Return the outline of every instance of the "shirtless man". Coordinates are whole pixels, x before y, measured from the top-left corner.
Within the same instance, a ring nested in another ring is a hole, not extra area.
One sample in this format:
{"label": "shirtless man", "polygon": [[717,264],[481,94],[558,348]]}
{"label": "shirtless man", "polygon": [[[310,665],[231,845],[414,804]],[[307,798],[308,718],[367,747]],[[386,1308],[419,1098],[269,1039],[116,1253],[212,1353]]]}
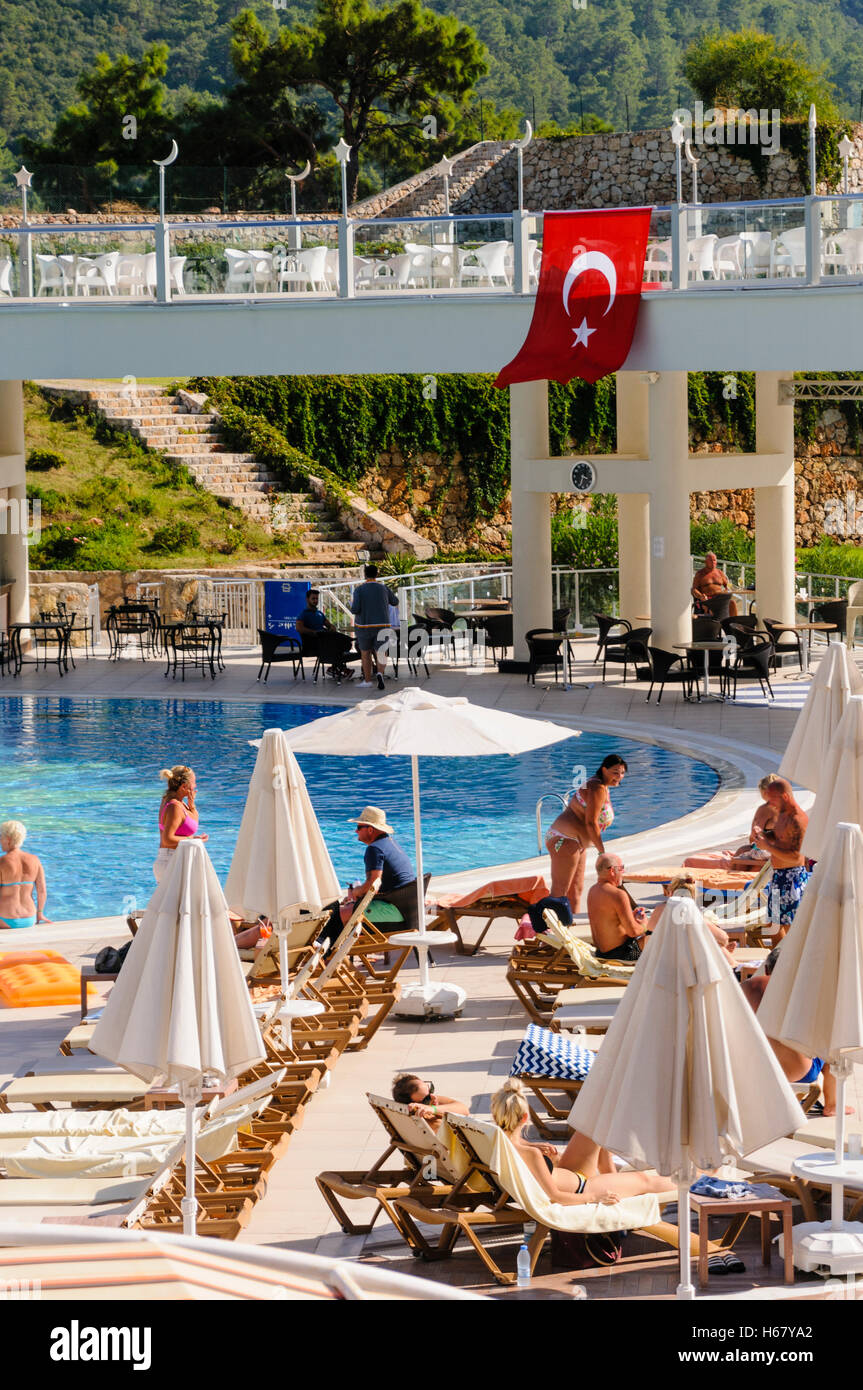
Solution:
{"label": "shirtless man", "polygon": [[766,803],[776,814],[771,828],[755,829],[754,842],[769,853],[773,874],[767,889],[767,908],[773,931],[768,933],[778,941],[784,937],[792,922],[810,876],[801,848],[809,817],[795,801],[789,781],[774,774],[762,780],[759,786]]}
{"label": "shirtless man", "polygon": [[[691,591],[694,598],[703,604],[707,599],[725,591],[730,591],[730,584],[726,576],[717,566],[715,553],[709,551],[705,557],[705,565],[697,571],[694,577]],[[733,598],[729,610],[729,615],[733,617],[738,615],[738,610]]]}
{"label": "shirtless man", "polygon": [[633,909],[630,897],[622,886],[624,865],[618,856],[604,853],[598,856],[596,862],[597,882],[589,891],[587,897],[587,909],[592,938],[598,955],[606,959],[635,962],[639,959],[644,931],[643,924],[646,914],[643,908]]}
{"label": "shirtless man", "polygon": [[[788,1082],[811,1084],[821,1076],[824,1100],[824,1114],[828,1116],[836,1115],[836,1081],[829,1068],[820,1058],[809,1057],[768,1036],[769,1042]],[[769,983],[779,952],[774,948],[765,962],[765,973],[752,976],[742,984],[743,992],[756,1015]],[[852,1107],[846,1107],[848,1114],[854,1113]]]}

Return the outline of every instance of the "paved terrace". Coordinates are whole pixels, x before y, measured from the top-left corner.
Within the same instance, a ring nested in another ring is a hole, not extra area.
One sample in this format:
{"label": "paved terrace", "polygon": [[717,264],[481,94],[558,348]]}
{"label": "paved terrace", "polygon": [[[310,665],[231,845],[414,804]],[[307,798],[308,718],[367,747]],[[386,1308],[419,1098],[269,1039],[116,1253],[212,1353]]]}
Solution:
{"label": "paved terrace", "polygon": [[[465,959],[440,949],[434,975],[461,983],[469,997],[462,1017],[454,1022],[421,1025],[389,1018],[364,1052],[342,1055],[328,1089],[317,1092],[298,1135],[270,1175],[268,1192],[239,1239],[335,1256],[366,1259],[506,1297],[569,1298],[572,1284],[587,1283],[590,1297],[671,1298],[678,1278],[673,1258],[646,1244],[631,1273],[550,1274],[546,1255],[529,1293],[490,1286],[477,1258],[464,1252],[437,1265],[416,1265],[385,1220],[367,1237],[344,1237],[319,1195],[313,1179],[323,1169],[365,1169],[380,1156],[387,1142],[364,1097],[367,1091],[386,1093],[393,1072],[410,1068],[435,1081],[441,1092],[463,1098],[476,1113],[487,1113],[491,1094],[505,1077],[527,1019],[503,978],[512,940],[510,923],[495,923],[479,956]],[[797,712],[780,704],[801,690],[792,673],[775,681],[778,703],[772,708],[715,704],[688,705],[669,687],[660,706],[645,704],[646,687],[612,678],[603,686],[591,661],[594,643],[577,644],[574,688],[568,691],[487,670],[433,667],[429,687],[441,695],[466,695],[474,702],[641,738],[656,738],[715,763],[724,772],[724,785],[706,808],[674,824],[674,806],[666,807],[669,826],[613,843],[630,867],[741,839],[749,827],[758,777],[777,766]],[[228,654],[226,672],[216,681],[164,682],[161,663],[126,659],[110,664],[103,656],[84,663],[64,678],[28,667],[20,679],[2,681],[0,694],[232,700],[307,701],[344,705],[369,693],[292,681],[287,667],[275,668],[266,689],[256,683],[257,660],[250,655]],[[49,1061],[77,1015],[74,1009],[0,1010],[0,1080],[9,1077],[27,1056]],[[119,917],[35,927],[16,936],[15,945],[49,945],[63,950],[75,963],[89,963],[99,947],[128,939]],[[761,1269],[754,1240],[740,1245],[748,1274],[711,1281],[711,1295],[780,1284],[777,1259],[769,1276]],[[88,1213],[55,1207],[28,1212],[28,1219],[88,1220]],[[858,1117],[863,1117],[863,1068],[858,1068],[849,1089]],[[432,888],[486,878],[484,871],[434,880]],[[516,1246],[508,1232],[511,1260],[514,1267]],[[406,967],[401,978],[409,982],[414,972]]]}

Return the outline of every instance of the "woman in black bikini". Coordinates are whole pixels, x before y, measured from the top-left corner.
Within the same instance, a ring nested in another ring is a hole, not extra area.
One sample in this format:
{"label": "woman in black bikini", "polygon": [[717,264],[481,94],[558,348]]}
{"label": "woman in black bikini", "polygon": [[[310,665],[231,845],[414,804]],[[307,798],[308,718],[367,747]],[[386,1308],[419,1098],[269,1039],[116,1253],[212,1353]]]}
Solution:
{"label": "woman in black bikini", "polygon": [[493,1120],[503,1131],[550,1199],[562,1205],[593,1203],[612,1204],[627,1196],[666,1192],[675,1188],[673,1181],[652,1171],[616,1170],[611,1155],[585,1135],[575,1132],[561,1156],[553,1145],[532,1143],[525,1139],[523,1131],[530,1118],[529,1109],[523,1084],[518,1078],[509,1078],[492,1098],[491,1107]]}

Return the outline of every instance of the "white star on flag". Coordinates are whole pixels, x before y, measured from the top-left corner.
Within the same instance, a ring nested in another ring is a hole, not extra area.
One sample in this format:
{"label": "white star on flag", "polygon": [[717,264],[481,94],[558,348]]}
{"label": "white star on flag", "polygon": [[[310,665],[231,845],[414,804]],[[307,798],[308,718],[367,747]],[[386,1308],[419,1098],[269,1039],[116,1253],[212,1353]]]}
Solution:
{"label": "white star on flag", "polygon": [[575,330],[574,335],[573,346],[582,345],[587,347],[589,336],[595,332],[596,330],[588,326],[586,317],[584,317],[579,325]]}

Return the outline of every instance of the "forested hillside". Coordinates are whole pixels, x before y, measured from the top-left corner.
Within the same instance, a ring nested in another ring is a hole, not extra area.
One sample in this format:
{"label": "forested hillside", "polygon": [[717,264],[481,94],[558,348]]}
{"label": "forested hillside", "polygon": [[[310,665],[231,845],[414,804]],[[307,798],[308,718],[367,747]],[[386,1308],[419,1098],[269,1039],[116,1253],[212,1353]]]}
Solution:
{"label": "forested hillside", "polygon": [[[844,117],[857,117],[863,88],[863,0],[623,0],[584,0],[582,9],[569,0],[427,0],[432,8],[471,24],[490,51],[491,72],[477,88],[482,96],[541,120],[551,117],[564,127],[579,122],[582,110],[605,118],[617,129],[665,124],[679,99],[686,104],[688,93],[679,73],[682,54],[689,41],[707,30],[733,30],[752,24],[782,39],[800,38],[809,59],[836,84],[838,103]],[[217,94],[232,82],[229,23],[244,8],[253,8],[269,28],[311,16],[311,0],[160,0],[4,0],[0,33],[0,125],[13,152],[21,135],[47,137],[58,114],[75,99],[75,80],[100,51],[137,57],[158,38],[167,41],[171,54],[166,83],[177,99],[193,92]]]}

